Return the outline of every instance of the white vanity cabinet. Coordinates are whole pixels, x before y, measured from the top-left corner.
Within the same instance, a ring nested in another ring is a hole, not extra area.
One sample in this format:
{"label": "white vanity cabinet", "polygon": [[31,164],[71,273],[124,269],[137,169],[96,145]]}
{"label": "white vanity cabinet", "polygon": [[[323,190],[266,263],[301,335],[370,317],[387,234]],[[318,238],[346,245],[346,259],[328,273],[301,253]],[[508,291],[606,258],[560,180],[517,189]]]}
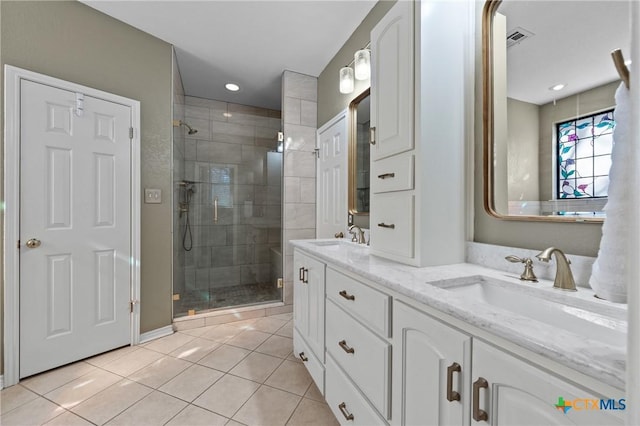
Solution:
{"label": "white vanity cabinet", "polygon": [[469,383],[471,375],[471,337],[404,303],[396,301],[393,307],[393,346],[394,350],[393,365],[393,425],[463,425],[469,423]]}
{"label": "white vanity cabinet", "polygon": [[[622,392],[570,368],[506,340],[481,327],[451,316],[434,307],[416,301],[371,278],[359,275],[349,267],[318,259],[296,248],[294,255],[294,351],[303,361],[337,419],[342,425],[469,425],[479,424],[502,425],[622,425],[625,411],[586,409],[600,404],[600,399],[616,398],[607,403],[619,408]],[[560,397],[577,404],[565,414],[555,407]],[[392,269],[391,273],[402,273]]]}
{"label": "white vanity cabinet", "polygon": [[324,393],[324,381],[325,331],[324,327],[325,321],[325,274],[326,264],[298,250],[294,250],[294,297],[293,310],[294,318],[294,354],[303,361],[319,389]]}
{"label": "white vanity cabinet", "polygon": [[472,63],[473,55],[465,38],[473,26],[473,2],[398,1],[371,31],[372,70],[371,81],[371,122],[373,138],[371,149],[370,244],[373,254],[416,267],[464,262],[464,248],[465,138],[472,133],[472,110],[465,106],[472,104],[474,75],[468,72],[468,62]]}
{"label": "white vanity cabinet", "polygon": [[[473,346],[472,420],[471,424],[510,425],[526,424],[531,425],[623,425],[623,411],[615,411],[592,409],[603,396],[596,396],[590,391],[579,388],[560,378],[479,340],[474,340]],[[569,409],[566,414],[555,407],[560,397],[565,401],[577,402],[576,407]]]}

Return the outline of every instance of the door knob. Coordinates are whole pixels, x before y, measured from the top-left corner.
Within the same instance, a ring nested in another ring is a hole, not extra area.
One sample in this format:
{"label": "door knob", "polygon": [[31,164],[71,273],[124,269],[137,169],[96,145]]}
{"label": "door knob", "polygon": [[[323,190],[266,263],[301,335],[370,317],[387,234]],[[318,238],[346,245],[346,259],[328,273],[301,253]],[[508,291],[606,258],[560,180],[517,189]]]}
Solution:
{"label": "door knob", "polygon": [[41,241],[37,239],[33,238],[31,238],[26,242],[26,246],[29,248],[36,248],[40,246],[41,245]]}

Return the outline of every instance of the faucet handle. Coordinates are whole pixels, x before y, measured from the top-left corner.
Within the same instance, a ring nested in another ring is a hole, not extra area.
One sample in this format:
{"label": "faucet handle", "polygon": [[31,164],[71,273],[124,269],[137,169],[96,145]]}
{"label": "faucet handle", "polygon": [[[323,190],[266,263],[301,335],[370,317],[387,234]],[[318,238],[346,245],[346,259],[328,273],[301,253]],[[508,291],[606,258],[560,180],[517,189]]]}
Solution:
{"label": "faucet handle", "polygon": [[505,257],[506,260],[512,263],[524,263],[524,270],[520,277],[521,280],[526,281],[535,282],[539,282],[533,270],[533,261],[529,258],[521,258],[514,255],[510,255]]}

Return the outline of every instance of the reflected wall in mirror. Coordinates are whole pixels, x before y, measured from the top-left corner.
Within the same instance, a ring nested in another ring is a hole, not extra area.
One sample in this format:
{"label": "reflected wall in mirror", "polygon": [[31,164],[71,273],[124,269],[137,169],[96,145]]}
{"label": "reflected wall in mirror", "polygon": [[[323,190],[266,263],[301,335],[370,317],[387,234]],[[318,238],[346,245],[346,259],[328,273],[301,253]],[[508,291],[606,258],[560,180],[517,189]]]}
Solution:
{"label": "reflected wall in mirror", "polygon": [[629,1],[553,1],[491,0],[486,2],[483,15],[483,79],[485,208],[492,215],[507,219],[601,222],[604,217],[603,208],[606,202],[615,105],[614,94],[620,80],[609,54],[616,48],[630,51]]}
{"label": "reflected wall in mirror", "polygon": [[369,194],[370,180],[369,176],[370,164],[370,90],[369,88],[352,101],[349,107],[350,122],[349,147],[349,213],[356,215],[369,215]]}

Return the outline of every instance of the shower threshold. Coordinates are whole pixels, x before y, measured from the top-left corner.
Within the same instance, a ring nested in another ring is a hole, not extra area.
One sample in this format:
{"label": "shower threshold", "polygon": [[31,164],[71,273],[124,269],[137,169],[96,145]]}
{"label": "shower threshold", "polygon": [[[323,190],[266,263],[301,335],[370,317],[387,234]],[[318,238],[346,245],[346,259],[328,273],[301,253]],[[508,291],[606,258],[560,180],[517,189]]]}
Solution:
{"label": "shower threshold", "polygon": [[254,284],[242,285],[218,288],[187,291],[182,295],[180,300],[174,302],[174,319],[186,317],[191,318],[195,315],[229,309],[234,309],[272,303],[280,303],[282,300],[282,289],[274,288],[273,284],[259,283]]}

